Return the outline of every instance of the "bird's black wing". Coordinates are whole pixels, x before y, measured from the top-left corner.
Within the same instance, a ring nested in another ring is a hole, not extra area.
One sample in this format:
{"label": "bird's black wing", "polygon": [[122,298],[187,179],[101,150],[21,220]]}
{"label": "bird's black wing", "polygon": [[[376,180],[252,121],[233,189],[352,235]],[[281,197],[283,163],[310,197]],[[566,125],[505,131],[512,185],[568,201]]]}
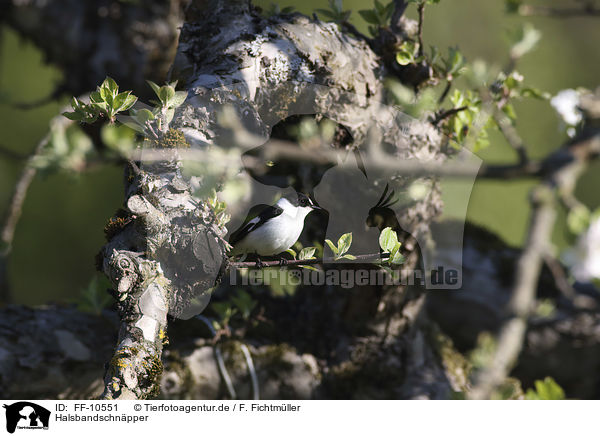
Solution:
{"label": "bird's black wing", "polygon": [[[252,208],[245,221],[240,228],[232,233],[229,239],[229,243],[234,246],[252,231],[253,231],[263,225],[266,221],[282,214],[283,213],[283,209],[275,205],[272,206],[268,205],[260,205]],[[257,209],[260,208],[260,212],[254,218],[250,218],[254,215],[252,211]]]}

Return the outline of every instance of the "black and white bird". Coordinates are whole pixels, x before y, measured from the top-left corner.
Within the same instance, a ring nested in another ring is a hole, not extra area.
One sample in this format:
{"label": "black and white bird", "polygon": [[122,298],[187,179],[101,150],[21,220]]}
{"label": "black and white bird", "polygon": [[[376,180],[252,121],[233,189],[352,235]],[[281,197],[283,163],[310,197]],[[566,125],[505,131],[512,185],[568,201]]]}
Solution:
{"label": "black and white bird", "polygon": [[274,205],[264,207],[257,216],[246,223],[231,235],[229,242],[233,246],[232,255],[256,254],[260,256],[271,256],[279,254],[291,248],[298,239],[304,227],[304,221],[307,215],[314,210],[320,209],[306,194],[298,193],[297,198],[290,199],[283,197]]}

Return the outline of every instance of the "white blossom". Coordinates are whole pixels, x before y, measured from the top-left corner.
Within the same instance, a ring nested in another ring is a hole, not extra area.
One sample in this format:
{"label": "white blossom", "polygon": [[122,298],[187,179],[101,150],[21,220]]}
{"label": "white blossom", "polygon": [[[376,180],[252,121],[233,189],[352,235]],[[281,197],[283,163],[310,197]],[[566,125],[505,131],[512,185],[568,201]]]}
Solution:
{"label": "white blossom", "polygon": [[579,238],[576,248],[570,257],[572,260],[571,272],[576,279],[581,282],[589,282],[595,279],[600,279],[600,218],[595,218],[589,227]]}
{"label": "white blossom", "polygon": [[550,102],[553,107],[566,124],[570,126],[576,126],[582,119],[582,115],[577,107],[579,103],[579,94],[576,90],[570,89],[566,89],[561,91],[555,96],[552,98]]}

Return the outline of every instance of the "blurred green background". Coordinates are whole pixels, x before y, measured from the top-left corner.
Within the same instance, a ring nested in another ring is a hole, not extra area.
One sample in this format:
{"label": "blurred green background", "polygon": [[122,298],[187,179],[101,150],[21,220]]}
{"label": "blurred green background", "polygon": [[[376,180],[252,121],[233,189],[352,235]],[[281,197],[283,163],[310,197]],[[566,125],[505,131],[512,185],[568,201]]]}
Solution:
{"label": "blurred green background", "polygon": [[[122,168],[100,167],[78,176],[60,174],[37,176],[30,189],[16,233],[8,269],[14,302],[30,304],[73,300],[95,275],[94,257],[104,241],[103,226],[122,202]],[[526,84],[554,94],[561,89],[579,87],[594,88],[600,84],[600,20],[591,18],[554,19],[539,17],[525,18],[505,15],[503,1],[441,0],[439,5],[427,7],[423,40],[428,45],[436,45],[443,51],[450,46],[458,46],[469,61],[479,58],[499,67],[506,63],[508,50],[507,31],[518,28],[525,20],[530,22],[544,34],[537,48],[520,61],[518,69],[525,77]],[[48,123],[67,99],[30,110],[16,110],[11,103],[36,101],[51,93],[62,74],[58,70],[45,64],[40,51],[5,27],[1,30],[0,89],[0,145],[25,154],[33,149],[46,132]],[[523,241],[529,213],[527,195],[532,182],[508,182],[478,181],[473,191],[468,211],[468,219],[497,233],[508,243],[519,246]],[[516,104],[518,128],[532,156],[540,157],[560,146],[566,137],[559,128],[558,119],[548,102],[528,100]],[[21,170],[22,163],[0,157],[0,213],[4,214],[15,182]],[[583,177],[577,191],[578,197],[591,208],[599,207],[600,164],[596,164]],[[513,153],[500,136],[492,132],[490,146],[478,154],[484,161],[497,163],[514,161]],[[353,10],[351,21],[363,32],[368,28],[356,11],[372,7],[369,1],[345,0],[344,8]],[[310,14],[317,8],[327,8],[326,1],[307,0],[300,6],[293,0],[279,1],[280,6],[293,6],[301,12]],[[554,237],[557,247],[563,247],[569,242],[562,215]],[[272,2],[268,0],[255,2],[264,8]],[[552,6],[561,6],[572,2],[553,1]],[[410,6],[408,16],[415,17],[414,6]],[[457,186],[447,186],[449,193]]]}

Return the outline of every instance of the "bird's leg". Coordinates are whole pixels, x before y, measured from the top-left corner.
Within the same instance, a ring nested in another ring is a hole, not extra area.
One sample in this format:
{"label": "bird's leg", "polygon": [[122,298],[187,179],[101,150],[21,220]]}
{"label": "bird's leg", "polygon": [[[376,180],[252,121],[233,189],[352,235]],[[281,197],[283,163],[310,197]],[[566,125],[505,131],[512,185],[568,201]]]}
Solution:
{"label": "bird's leg", "polygon": [[282,267],[288,265],[288,259],[284,258],[286,257],[281,256],[279,260],[279,266]]}
{"label": "bird's leg", "polygon": [[256,261],[256,268],[261,269],[265,267],[265,265],[264,263],[259,256],[257,256]]}

